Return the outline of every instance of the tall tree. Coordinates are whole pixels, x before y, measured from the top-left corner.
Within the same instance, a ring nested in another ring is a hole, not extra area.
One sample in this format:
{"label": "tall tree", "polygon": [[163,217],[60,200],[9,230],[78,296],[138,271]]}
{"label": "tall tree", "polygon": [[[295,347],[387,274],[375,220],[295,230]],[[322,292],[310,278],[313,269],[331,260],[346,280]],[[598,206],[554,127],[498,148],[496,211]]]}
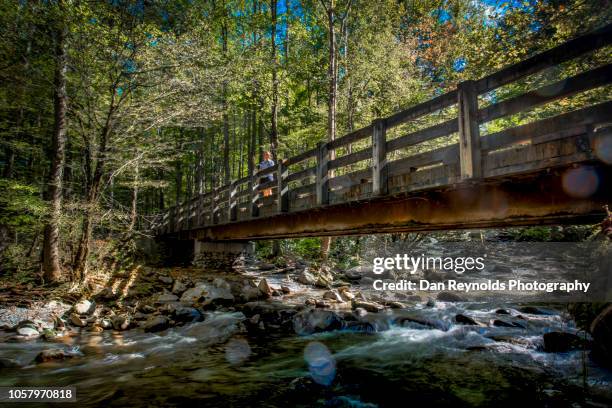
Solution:
{"label": "tall tree", "polygon": [[54,126],[52,138],[51,161],[51,166],[49,174],[47,195],[50,202],[50,210],[49,223],[45,226],[43,252],[43,268],[45,281],[54,282],[60,281],[63,277],[60,261],[59,240],[59,226],[62,204],[63,167],[64,168],[67,125],[67,100],[66,85],[67,61],[66,39],[67,31],[64,19],[63,1],[59,0],[57,4],[57,11],[56,21],[58,26],[55,32],[55,67],[53,92],[54,106]]}

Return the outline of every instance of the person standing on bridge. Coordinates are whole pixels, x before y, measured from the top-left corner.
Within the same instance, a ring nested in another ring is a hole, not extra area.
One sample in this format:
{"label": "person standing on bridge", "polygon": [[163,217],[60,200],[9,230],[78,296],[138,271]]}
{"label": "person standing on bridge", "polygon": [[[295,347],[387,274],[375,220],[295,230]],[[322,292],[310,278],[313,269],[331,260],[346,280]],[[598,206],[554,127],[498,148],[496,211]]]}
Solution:
{"label": "person standing on bridge", "polygon": [[[275,165],[275,162],[271,158],[271,153],[268,151],[263,151],[263,161],[258,165],[259,171],[264,169],[269,168]],[[260,179],[260,185],[274,180],[273,174],[267,174]],[[272,188],[268,188],[263,190],[263,197],[267,197],[272,195]]]}

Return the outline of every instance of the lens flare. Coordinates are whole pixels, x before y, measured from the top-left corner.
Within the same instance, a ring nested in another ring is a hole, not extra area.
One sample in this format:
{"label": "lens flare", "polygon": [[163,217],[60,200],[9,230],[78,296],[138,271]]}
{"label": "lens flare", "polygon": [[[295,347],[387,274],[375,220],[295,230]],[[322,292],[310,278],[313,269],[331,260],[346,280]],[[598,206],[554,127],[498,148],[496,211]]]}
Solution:
{"label": "lens flare", "polygon": [[595,169],[589,166],[581,167],[570,169],[564,173],[562,182],[564,191],[571,196],[579,198],[587,198],[596,192],[599,185],[599,178]]}
{"label": "lens flare", "polygon": [[335,378],[336,370],[336,363],[334,358],[331,353],[325,345],[319,342],[311,342],[305,347],[304,354],[304,359],[308,364],[310,373],[313,380],[317,383],[323,385],[330,385]]}
{"label": "lens flare", "polygon": [[608,134],[603,134],[597,137],[594,142],[593,147],[595,155],[601,160],[607,164],[612,164],[612,137],[609,132]]}

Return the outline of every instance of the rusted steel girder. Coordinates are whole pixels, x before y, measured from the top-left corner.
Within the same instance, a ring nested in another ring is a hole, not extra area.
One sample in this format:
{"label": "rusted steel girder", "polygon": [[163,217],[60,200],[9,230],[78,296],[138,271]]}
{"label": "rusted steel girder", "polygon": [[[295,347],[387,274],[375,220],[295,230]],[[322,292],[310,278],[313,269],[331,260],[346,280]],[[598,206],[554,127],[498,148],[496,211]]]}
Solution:
{"label": "rusted steel girder", "polygon": [[217,241],[230,240],[249,240],[334,235],[342,235],[458,229],[601,222],[605,214],[604,206],[612,201],[610,186],[612,175],[611,167],[595,163],[590,168],[597,176],[598,188],[586,198],[569,195],[563,178],[571,168],[558,169],[548,172],[502,179],[463,183],[441,189],[378,198],[271,216],[207,227],[178,234],[181,238]]}

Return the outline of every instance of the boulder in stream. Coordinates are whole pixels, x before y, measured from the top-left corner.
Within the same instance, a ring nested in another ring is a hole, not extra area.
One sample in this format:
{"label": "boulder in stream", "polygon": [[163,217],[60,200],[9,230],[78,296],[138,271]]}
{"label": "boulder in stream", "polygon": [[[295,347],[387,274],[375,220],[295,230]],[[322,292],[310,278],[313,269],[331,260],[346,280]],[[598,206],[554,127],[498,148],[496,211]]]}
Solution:
{"label": "boulder in stream", "polygon": [[612,305],[609,305],[594,319],[590,326],[590,331],[594,341],[594,349],[596,357],[610,367],[612,367]]}
{"label": "boulder in stream", "polygon": [[111,318],[111,322],[114,330],[122,331],[128,329],[130,325],[130,320],[128,316],[124,315],[116,315]]}
{"label": "boulder in stream", "polygon": [[445,291],[441,291],[443,292],[438,293],[437,298],[438,301],[449,302],[461,302],[465,301],[465,299],[459,295],[452,292]]}
{"label": "boulder in stream", "polygon": [[544,352],[565,352],[573,350],[582,349],[588,347],[588,342],[575,334],[564,332],[550,332],[544,334],[543,338],[544,340]]}
{"label": "boulder in stream", "polygon": [[472,318],[463,314],[458,314],[455,316],[455,320],[458,324],[469,325],[480,325],[479,323]]}
{"label": "boulder in stream", "polygon": [[306,285],[315,285],[315,284],[317,280],[315,276],[309,272],[308,268],[305,268],[300,274],[297,279],[299,283]]}
{"label": "boulder in stream", "polygon": [[175,280],[171,290],[172,293],[178,296],[180,296],[188,289],[186,284],[182,281],[177,279],[178,280]]}
{"label": "boulder in stream", "polygon": [[142,327],[143,327],[145,332],[157,332],[165,330],[169,327],[169,319],[166,317],[161,315],[159,316],[151,316],[147,321],[143,323]]}
{"label": "boulder in stream", "polygon": [[48,349],[40,352],[35,358],[35,363],[43,363],[53,361],[57,361],[66,359],[74,357],[74,355],[67,352],[61,349]]}
{"label": "boulder in stream", "polygon": [[83,315],[90,315],[95,309],[95,302],[90,301],[85,299],[83,299],[75,304],[73,308],[73,309],[76,314]]}
{"label": "boulder in stream", "polygon": [[81,318],[77,313],[71,313],[69,317],[70,321],[74,326],[81,327],[85,327],[87,324],[86,320]]}
{"label": "boulder in stream", "polygon": [[320,332],[336,330],[343,328],[343,320],[338,314],[330,310],[318,309],[308,309],[294,315],[292,320],[295,333],[299,335],[307,335]]}
{"label": "boulder in stream", "polygon": [[361,300],[353,300],[352,305],[353,309],[362,308],[369,312],[376,313],[381,311],[384,310],[384,306],[374,302],[365,301]]}
{"label": "boulder in stream", "polygon": [[271,297],[273,295],[273,291],[268,282],[264,277],[258,284],[258,288],[263,295],[267,297]]}

